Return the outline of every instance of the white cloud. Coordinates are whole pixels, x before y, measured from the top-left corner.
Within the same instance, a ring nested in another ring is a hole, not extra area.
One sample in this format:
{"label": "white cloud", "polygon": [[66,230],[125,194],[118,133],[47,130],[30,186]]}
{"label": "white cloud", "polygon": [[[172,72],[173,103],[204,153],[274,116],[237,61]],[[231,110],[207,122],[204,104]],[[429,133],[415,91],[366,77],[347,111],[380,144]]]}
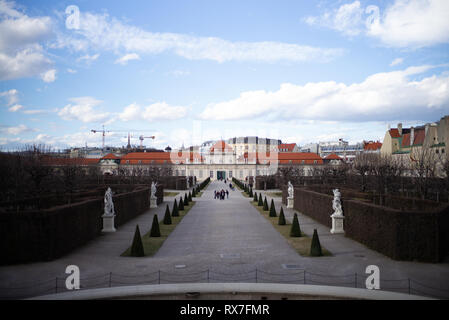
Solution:
{"label": "white cloud", "polygon": [[311,25],[319,25],[331,28],[349,36],[353,36],[363,32],[366,35],[378,39],[385,45],[390,47],[409,48],[419,48],[444,43],[449,43],[449,1],[445,0],[395,0],[394,3],[386,7],[383,13],[380,11],[379,7],[372,5],[362,8],[359,1],[355,1],[351,3],[342,5],[337,9],[329,11],[318,17],[309,17],[305,19],[305,22]]}
{"label": "white cloud", "polygon": [[51,19],[48,17],[30,17],[15,9],[15,2],[0,1],[0,80],[6,80],[38,76],[49,69],[51,65],[51,60],[46,57],[43,49],[39,42],[48,39],[52,33],[51,26]]}
{"label": "white cloud", "polygon": [[404,60],[403,58],[397,58],[393,60],[390,64],[390,66],[394,66],[402,64]]}
{"label": "white cloud", "polygon": [[51,69],[41,74],[41,77],[44,82],[49,83],[54,82],[56,79],[56,71],[55,69]]}
{"label": "white cloud", "polygon": [[318,17],[307,17],[304,21],[310,25],[318,25],[330,28],[338,31],[348,36],[354,36],[359,34],[363,30],[361,29],[362,21],[363,9],[362,9],[359,1],[355,1],[352,3],[343,5],[331,12],[325,12],[322,16]]}
{"label": "white cloud", "polygon": [[448,74],[434,75],[417,80],[411,78],[430,70],[433,66],[420,66],[398,71],[373,74],[361,82],[348,85],[331,81],[310,83],[299,85],[288,83],[281,84],[280,89],[272,92],[263,90],[243,92],[238,98],[228,101],[210,104],[205,109],[200,115],[201,120],[228,120],[251,119],[259,117],[265,117],[273,120],[306,119],[345,121],[374,121],[394,119],[414,120],[419,119],[434,119],[449,111],[449,78]]}
{"label": "white cloud", "polygon": [[296,44],[269,41],[261,42],[234,42],[215,37],[203,37],[192,35],[173,33],[158,33],[150,32],[134,26],[125,24],[115,18],[111,18],[106,14],[95,14],[81,12],[80,27],[75,33],[59,35],[55,47],[69,47],[75,50],[108,50],[114,52],[132,52],[136,54],[160,54],[164,52],[169,52],[191,60],[210,60],[219,62],[234,61],[274,62],[283,60],[296,62],[313,61],[329,61],[343,54],[343,49],[321,48]]}
{"label": "white cloud", "polygon": [[77,73],[77,71],[73,69],[69,68],[68,67],[67,72],[73,74]]}
{"label": "white cloud", "polygon": [[41,114],[49,112],[48,110],[37,109],[34,109],[30,110],[23,110],[22,112],[23,114],[32,115],[37,114]]}
{"label": "white cloud", "polygon": [[130,60],[140,60],[140,59],[139,55],[135,53],[130,53],[132,54],[127,54],[116,60],[115,63],[118,64],[126,65]]}
{"label": "white cloud", "polygon": [[10,106],[17,103],[19,99],[18,98],[18,90],[14,89],[10,89],[10,90],[2,92],[0,92],[0,97],[4,97],[7,101],[7,105]]}
{"label": "white cloud", "polygon": [[176,78],[177,78],[190,75],[190,71],[184,70],[174,70],[167,73],[167,74],[175,77]]}
{"label": "white cloud", "polygon": [[142,107],[134,103],[126,107],[123,112],[119,114],[119,118],[123,121],[138,120],[145,120],[151,122],[159,120],[174,120],[184,118],[187,114],[187,107],[181,106],[172,106],[164,102],[158,102],[147,106],[142,108]]}
{"label": "white cloud", "polygon": [[82,56],[77,59],[77,61],[86,61],[86,63],[90,64],[92,62],[98,59],[100,55],[101,54],[97,54],[91,55],[87,54],[83,56]]}
{"label": "white cloud", "polygon": [[0,128],[0,132],[10,135],[18,135],[22,133],[27,131],[31,131],[32,130],[25,125],[23,124],[16,126],[1,126]]}
{"label": "white cloud", "polygon": [[110,114],[106,112],[99,112],[94,109],[103,102],[91,97],[79,97],[68,99],[74,104],[69,104],[60,110],[59,109],[58,115],[65,120],[78,120],[86,123],[91,122],[102,122],[107,120],[110,118]]}
{"label": "white cloud", "polygon": [[16,112],[21,109],[23,108],[23,106],[18,104],[16,104],[12,106],[8,109],[11,112]]}

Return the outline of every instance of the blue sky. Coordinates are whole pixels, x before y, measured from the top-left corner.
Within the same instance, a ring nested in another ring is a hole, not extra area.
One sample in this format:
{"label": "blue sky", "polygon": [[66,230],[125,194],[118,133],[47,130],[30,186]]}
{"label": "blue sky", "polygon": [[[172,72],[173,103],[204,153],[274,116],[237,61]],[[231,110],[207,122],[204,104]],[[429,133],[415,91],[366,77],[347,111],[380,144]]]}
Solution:
{"label": "blue sky", "polygon": [[[148,146],[160,147],[196,144],[206,140],[248,135],[276,138],[301,144],[344,138],[352,142],[383,139],[387,124],[415,125],[435,121],[449,112],[449,2],[444,0],[336,1],[100,1],[0,1],[0,148],[7,150],[24,144],[45,143],[60,148],[71,146],[101,146],[101,135],[89,132],[104,126],[110,131],[105,143],[117,146],[126,144],[126,132],[131,132],[135,145],[139,135],[155,135],[157,139],[145,141]],[[66,10],[70,5],[78,10]]]}

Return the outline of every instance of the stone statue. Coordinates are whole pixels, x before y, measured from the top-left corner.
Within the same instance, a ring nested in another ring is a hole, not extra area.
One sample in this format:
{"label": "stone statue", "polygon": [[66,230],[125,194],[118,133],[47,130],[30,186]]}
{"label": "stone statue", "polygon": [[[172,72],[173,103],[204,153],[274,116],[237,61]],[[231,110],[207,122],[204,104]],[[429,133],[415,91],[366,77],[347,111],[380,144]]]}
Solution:
{"label": "stone statue", "polygon": [[294,190],[293,186],[289,180],[288,182],[288,196],[289,198],[293,198],[294,196]]}
{"label": "stone statue", "polygon": [[156,194],[155,196],[156,192],[157,188],[156,189],[157,184],[156,182],[152,182],[151,187],[151,193],[150,197],[151,199],[155,199],[156,198]]}
{"label": "stone statue", "polygon": [[341,194],[338,189],[334,189],[333,191],[334,195],[333,204],[332,206],[334,211],[334,214],[337,215],[343,216],[343,213],[341,203]]}
{"label": "stone statue", "polygon": [[112,198],[112,191],[110,187],[109,186],[105,193],[104,202],[105,206],[104,207],[104,215],[107,216],[112,216],[115,214],[114,210],[114,206]]}

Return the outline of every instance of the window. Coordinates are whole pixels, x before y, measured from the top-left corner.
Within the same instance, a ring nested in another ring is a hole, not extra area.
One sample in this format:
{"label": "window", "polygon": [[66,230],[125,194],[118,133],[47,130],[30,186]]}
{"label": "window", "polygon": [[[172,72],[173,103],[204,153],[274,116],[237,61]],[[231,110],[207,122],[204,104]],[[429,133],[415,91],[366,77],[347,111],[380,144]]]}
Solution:
{"label": "window", "polygon": [[240,178],[243,178],[243,170],[239,170],[241,171],[239,172]]}
{"label": "window", "polygon": [[229,178],[233,179],[232,178],[232,171],[229,171]]}
{"label": "window", "polygon": [[200,179],[201,178],[203,177],[203,170],[199,170],[199,175],[198,173]]}
{"label": "window", "polygon": [[439,149],[437,149],[434,151],[438,154],[439,153]]}
{"label": "window", "polygon": [[213,178],[214,176],[214,172],[212,171],[210,171],[210,178]]}

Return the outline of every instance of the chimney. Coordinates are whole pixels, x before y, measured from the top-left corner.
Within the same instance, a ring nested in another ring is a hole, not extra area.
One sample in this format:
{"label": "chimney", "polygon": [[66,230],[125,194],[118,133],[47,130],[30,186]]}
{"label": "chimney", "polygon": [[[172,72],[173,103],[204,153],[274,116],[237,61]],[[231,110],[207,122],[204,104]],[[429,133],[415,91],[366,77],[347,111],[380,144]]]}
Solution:
{"label": "chimney", "polygon": [[403,136],[402,135],[402,123],[398,123],[397,127],[399,132],[399,135]]}
{"label": "chimney", "polygon": [[413,146],[414,142],[414,139],[415,133],[413,125],[411,128],[410,135],[410,146]]}

